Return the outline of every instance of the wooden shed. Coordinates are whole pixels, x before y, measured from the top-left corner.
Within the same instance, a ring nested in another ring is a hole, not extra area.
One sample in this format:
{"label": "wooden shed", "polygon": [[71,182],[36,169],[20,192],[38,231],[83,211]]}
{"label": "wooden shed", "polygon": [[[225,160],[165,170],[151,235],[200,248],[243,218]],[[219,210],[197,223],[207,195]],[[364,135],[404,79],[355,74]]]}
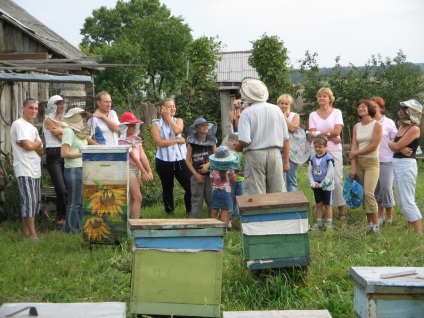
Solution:
{"label": "wooden shed", "polygon": [[41,110],[35,124],[41,125],[43,115],[43,108],[50,96],[58,94],[63,96],[69,104],[78,103],[79,107],[94,106],[93,96],[94,92],[93,83],[91,72],[99,57],[88,57],[64,39],[11,0],[1,0],[0,5],[0,131],[1,149],[5,151],[11,151],[10,138],[10,126],[20,115],[20,107],[26,98],[33,98],[40,101]]}

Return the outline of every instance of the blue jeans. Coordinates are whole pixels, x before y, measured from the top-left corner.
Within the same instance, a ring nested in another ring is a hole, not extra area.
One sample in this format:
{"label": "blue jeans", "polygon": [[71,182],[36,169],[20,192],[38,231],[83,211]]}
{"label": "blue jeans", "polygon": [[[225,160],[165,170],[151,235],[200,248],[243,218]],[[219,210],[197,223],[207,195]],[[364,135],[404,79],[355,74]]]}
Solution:
{"label": "blue jeans", "polygon": [[66,184],[68,191],[68,203],[66,211],[66,219],[67,231],[71,233],[76,233],[80,231],[82,227],[82,219],[83,215],[82,202],[82,166],[77,168],[65,168],[64,175]]}
{"label": "blue jeans", "polygon": [[236,196],[241,195],[243,195],[244,185],[244,181],[240,181],[233,184],[231,184],[231,190],[232,204],[232,208],[230,212],[230,216],[239,216],[239,211],[236,199]]}
{"label": "blue jeans", "polygon": [[298,165],[299,164],[295,163],[289,159],[290,169],[286,172],[284,174],[283,173],[286,184],[287,192],[294,192],[298,191],[297,176],[297,169]]}

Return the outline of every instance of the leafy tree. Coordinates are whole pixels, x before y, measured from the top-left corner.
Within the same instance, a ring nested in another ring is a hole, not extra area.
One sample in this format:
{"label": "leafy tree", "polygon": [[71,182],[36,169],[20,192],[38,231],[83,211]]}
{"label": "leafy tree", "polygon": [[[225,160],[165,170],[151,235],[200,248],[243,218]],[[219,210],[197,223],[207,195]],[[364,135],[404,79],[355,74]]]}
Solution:
{"label": "leafy tree", "polygon": [[176,98],[176,102],[179,107],[179,114],[185,119],[188,124],[192,123],[196,118],[203,117],[209,120],[221,123],[220,112],[220,103],[218,87],[215,76],[215,71],[218,60],[218,53],[221,47],[221,43],[214,38],[210,37],[202,37],[192,42],[188,50],[188,61],[187,76],[182,86],[181,92]]}
{"label": "leafy tree", "polygon": [[270,95],[269,100],[275,102],[281,93],[293,93],[293,87],[290,80],[290,68],[288,65],[289,60],[288,56],[288,52],[284,45],[283,41],[280,40],[278,36],[270,36],[263,34],[261,38],[255,41],[251,42],[253,45],[253,50],[252,54],[249,58],[249,65],[255,68],[263,82],[267,85]]}
{"label": "leafy tree", "polygon": [[93,16],[87,18],[81,31],[83,38],[81,47],[93,54],[99,54],[104,57],[104,61],[143,64],[136,70],[125,72],[125,82],[122,81],[122,76],[115,76],[122,70],[105,70],[103,74],[98,76],[105,78],[104,88],[111,92],[116,87],[123,87],[124,83],[133,82],[122,92],[117,89],[115,94],[122,95],[117,99],[126,100],[129,104],[128,95],[140,96],[140,90],[144,91],[146,100],[157,101],[165,90],[168,95],[178,93],[180,80],[185,74],[187,55],[187,51],[192,40],[191,31],[188,25],[184,23],[182,18],[172,16],[168,8],[157,0],[133,0],[126,2],[119,0],[114,8],[108,10],[105,6],[93,11]]}

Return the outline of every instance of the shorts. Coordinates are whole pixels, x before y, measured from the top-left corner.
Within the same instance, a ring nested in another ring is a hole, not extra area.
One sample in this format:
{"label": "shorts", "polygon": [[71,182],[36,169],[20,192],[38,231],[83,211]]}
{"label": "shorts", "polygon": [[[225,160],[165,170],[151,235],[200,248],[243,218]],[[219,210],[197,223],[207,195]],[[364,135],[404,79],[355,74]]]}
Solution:
{"label": "shorts", "polygon": [[228,210],[232,209],[232,203],[231,192],[228,192],[222,189],[215,189],[217,190],[213,190],[212,197],[212,209],[217,209]]}
{"label": "shorts", "polygon": [[141,172],[139,168],[135,165],[129,164],[129,177],[137,177],[141,175]]}
{"label": "shorts", "polygon": [[17,180],[19,190],[21,205],[20,203],[21,209],[21,214],[23,218],[34,217],[39,212],[41,197],[41,178],[33,178],[26,176],[19,176]]}
{"label": "shorts", "polygon": [[333,191],[329,191],[323,190],[320,188],[313,188],[314,196],[316,204],[317,203],[321,203],[322,201],[324,205],[327,206],[331,206],[333,203]]}

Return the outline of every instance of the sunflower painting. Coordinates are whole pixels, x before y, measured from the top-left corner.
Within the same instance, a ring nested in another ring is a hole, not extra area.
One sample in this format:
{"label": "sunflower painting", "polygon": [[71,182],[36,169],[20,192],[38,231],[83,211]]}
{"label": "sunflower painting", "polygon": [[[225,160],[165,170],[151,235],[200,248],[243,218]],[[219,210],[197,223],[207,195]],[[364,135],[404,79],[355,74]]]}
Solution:
{"label": "sunflower painting", "polygon": [[84,217],[84,228],[83,226],[84,239],[91,242],[96,241],[118,241],[119,237],[126,236],[127,232],[127,228],[126,224],[127,220],[128,203],[127,192],[127,184],[104,184],[97,180],[93,180],[93,184],[85,184],[83,197]]}

